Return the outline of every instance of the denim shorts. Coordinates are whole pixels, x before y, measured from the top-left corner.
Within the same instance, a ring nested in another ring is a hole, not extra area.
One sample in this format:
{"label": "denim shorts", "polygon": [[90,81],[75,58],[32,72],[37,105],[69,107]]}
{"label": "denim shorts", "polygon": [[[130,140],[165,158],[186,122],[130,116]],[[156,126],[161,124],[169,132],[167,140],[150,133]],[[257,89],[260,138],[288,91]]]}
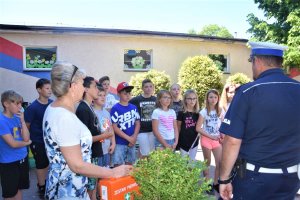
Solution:
{"label": "denim shorts", "polygon": [[101,157],[99,158],[98,165],[104,167],[108,167],[109,169],[110,165],[110,154],[108,153],[106,154],[105,154]]}
{"label": "denim shorts", "polygon": [[[164,147],[157,139],[156,137],[155,142],[155,148],[164,148]],[[172,146],[175,142],[175,139],[168,140],[164,139],[166,142],[168,144]]]}
{"label": "denim shorts", "polygon": [[116,165],[121,165],[126,163],[127,164],[134,164],[136,160],[136,151],[135,146],[130,147],[127,145],[116,144],[116,146],[113,155],[113,164]]}

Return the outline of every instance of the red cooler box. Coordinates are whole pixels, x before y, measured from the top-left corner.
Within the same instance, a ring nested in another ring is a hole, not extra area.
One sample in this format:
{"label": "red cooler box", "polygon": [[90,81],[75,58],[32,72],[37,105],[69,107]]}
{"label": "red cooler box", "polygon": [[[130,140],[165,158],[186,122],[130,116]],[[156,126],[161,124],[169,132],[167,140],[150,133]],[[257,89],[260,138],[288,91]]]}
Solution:
{"label": "red cooler box", "polygon": [[139,188],[136,182],[132,176],[128,176],[120,178],[102,179],[99,181],[99,185],[101,194],[101,200],[133,200],[133,194],[130,194],[134,191],[138,192]]}

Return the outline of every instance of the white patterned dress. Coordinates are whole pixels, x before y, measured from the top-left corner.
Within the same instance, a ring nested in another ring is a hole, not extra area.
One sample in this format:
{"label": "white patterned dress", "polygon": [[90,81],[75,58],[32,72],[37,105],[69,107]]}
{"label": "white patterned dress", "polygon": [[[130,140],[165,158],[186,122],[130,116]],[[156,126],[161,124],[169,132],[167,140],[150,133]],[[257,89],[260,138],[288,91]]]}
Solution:
{"label": "white patterned dress", "polygon": [[85,176],[72,172],[66,162],[61,152],[60,147],[74,146],[80,144],[83,161],[90,162],[91,155],[92,135],[85,125],[79,120],[75,114],[61,107],[53,107],[49,105],[45,113],[43,121],[43,129],[45,145],[48,158],[50,163],[48,173],[46,185],[46,192],[45,197],[50,200],[55,199],[89,199],[87,192],[86,185],[88,180]]}

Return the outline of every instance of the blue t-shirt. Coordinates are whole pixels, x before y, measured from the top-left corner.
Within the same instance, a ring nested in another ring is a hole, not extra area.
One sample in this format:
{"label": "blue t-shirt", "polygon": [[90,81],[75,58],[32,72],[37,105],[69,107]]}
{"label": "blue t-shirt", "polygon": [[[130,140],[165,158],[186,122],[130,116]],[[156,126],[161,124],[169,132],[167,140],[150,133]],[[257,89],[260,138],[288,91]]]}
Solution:
{"label": "blue t-shirt", "polygon": [[6,143],[2,137],[3,135],[10,134],[14,137],[15,140],[22,141],[23,139],[21,136],[21,122],[19,118],[15,115],[11,118],[10,118],[6,116],[2,113],[0,113],[0,163],[9,163],[17,161],[22,159],[26,157],[27,155],[27,148],[25,147],[17,148],[13,148]]}
{"label": "blue t-shirt", "polygon": [[[118,126],[123,132],[129,136],[130,136],[134,134],[135,125],[135,121],[140,119],[137,109],[138,108],[134,105],[129,103],[127,106],[122,105],[119,103],[118,103],[114,105],[111,110],[111,119],[112,123],[117,124]],[[116,134],[115,133],[116,143],[117,144],[127,145],[130,143]]]}
{"label": "blue t-shirt", "polygon": [[30,128],[29,130],[30,134],[30,138],[33,142],[44,143],[43,136],[42,123],[45,111],[48,106],[52,101],[53,100],[49,99],[47,104],[42,104],[37,100],[36,100],[28,107],[26,109],[24,113],[25,122],[28,123],[30,123]]}

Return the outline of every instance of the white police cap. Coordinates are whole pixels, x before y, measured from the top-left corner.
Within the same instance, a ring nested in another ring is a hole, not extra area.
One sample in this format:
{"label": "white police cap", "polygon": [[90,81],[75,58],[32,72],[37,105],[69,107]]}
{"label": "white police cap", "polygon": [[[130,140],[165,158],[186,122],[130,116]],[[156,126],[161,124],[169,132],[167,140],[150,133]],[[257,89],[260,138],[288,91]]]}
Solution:
{"label": "white police cap", "polygon": [[248,42],[252,50],[251,51],[251,56],[260,55],[265,55],[274,56],[283,57],[283,52],[288,48],[285,46],[273,43],[267,42]]}

